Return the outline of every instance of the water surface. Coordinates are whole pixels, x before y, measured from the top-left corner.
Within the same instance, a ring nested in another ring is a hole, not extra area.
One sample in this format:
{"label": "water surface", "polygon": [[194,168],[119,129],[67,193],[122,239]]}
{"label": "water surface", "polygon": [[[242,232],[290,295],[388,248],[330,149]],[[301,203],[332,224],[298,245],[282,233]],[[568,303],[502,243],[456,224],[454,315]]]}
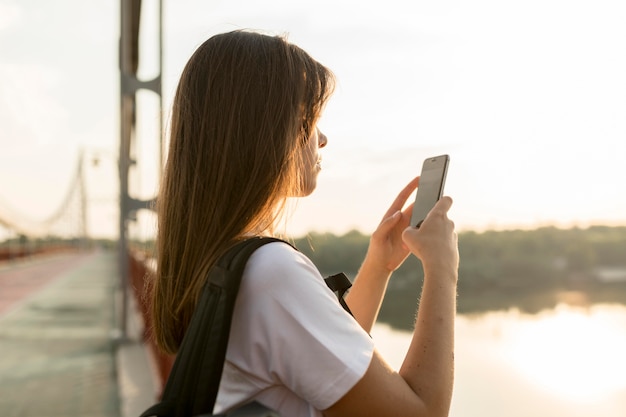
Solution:
{"label": "water surface", "polygon": [[[536,314],[528,314],[513,310],[457,317],[456,332],[456,362],[455,383],[451,417],[553,417],[557,416],[580,417],[626,417],[626,306],[614,304],[602,304],[585,307],[576,307],[560,304],[556,308]],[[400,366],[412,334],[380,324],[371,332],[381,352],[396,369]]]}

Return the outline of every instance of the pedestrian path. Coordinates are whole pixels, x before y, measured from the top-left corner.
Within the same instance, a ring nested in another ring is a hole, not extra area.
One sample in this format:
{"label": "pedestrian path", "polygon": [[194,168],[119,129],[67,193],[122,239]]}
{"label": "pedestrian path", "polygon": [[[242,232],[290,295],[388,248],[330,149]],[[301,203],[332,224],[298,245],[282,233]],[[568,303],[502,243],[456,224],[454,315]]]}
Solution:
{"label": "pedestrian path", "polygon": [[[120,345],[116,339],[116,293],[118,286],[117,258],[115,253],[105,252],[67,254],[30,265],[0,269],[0,290],[8,290],[12,295],[12,299],[0,298],[0,366],[0,416],[6,417],[122,417],[129,411],[125,402],[128,397],[139,398],[146,386],[136,383],[151,384],[145,358],[141,356],[141,346],[130,341]],[[129,361],[124,353],[131,349],[137,359]],[[152,393],[148,391],[148,397],[138,407],[153,400]],[[132,367],[142,365],[138,371]]]}
{"label": "pedestrian path", "polygon": [[25,299],[31,294],[42,288],[59,276],[63,272],[83,262],[87,254],[77,254],[59,253],[50,255],[40,255],[35,258],[6,261],[0,262],[0,316],[7,312],[13,305],[17,305]]}

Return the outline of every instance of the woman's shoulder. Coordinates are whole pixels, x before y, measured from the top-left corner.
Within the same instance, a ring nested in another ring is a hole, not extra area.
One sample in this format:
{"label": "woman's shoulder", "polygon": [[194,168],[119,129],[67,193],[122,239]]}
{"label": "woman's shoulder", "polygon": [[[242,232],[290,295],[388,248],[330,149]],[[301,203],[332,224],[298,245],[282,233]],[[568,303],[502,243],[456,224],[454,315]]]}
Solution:
{"label": "woman's shoulder", "polygon": [[303,285],[303,280],[308,281],[313,281],[317,285],[324,282],[320,273],[313,263],[302,253],[286,242],[277,241],[266,244],[258,248],[250,257],[246,265],[244,272],[244,278],[243,282],[255,286],[261,286],[272,285],[279,281],[284,285],[290,285],[285,278],[288,277],[292,278],[297,277],[301,279],[299,285]]}
{"label": "woman's shoulder", "polygon": [[308,269],[312,267],[316,272],[317,270],[311,261],[302,253],[290,244],[284,241],[279,241],[266,244],[260,247],[250,256],[246,268],[251,266],[255,269],[275,271],[286,270],[295,268],[300,269]]}

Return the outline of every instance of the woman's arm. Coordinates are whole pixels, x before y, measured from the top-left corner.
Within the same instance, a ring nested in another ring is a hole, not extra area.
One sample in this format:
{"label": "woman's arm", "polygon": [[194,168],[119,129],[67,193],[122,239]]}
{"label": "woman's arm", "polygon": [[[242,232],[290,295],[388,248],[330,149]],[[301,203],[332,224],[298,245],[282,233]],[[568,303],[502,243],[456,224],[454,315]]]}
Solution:
{"label": "woman's arm", "polygon": [[379,312],[389,279],[393,271],[397,269],[408,256],[409,251],[402,241],[402,232],[408,226],[411,214],[412,204],[403,210],[408,198],[418,185],[419,176],[410,182],[398,195],[393,203],[385,214],[382,221],[372,235],[366,257],[348,294],[346,300],[355,318],[366,331],[370,332]]}
{"label": "woman's arm", "polygon": [[454,322],[456,306],[456,290],[459,260],[457,238],[453,223],[446,215],[453,201],[445,196],[435,206],[419,229],[408,227],[403,233],[404,242],[411,252],[420,258],[424,267],[424,283],[412,340],[399,373],[392,370],[376,351],[364,376],[346,395],[323,413],[329,417],[340,416],[345,417],[369,415],[401,417],[432,416],[441,417],[448,416],[452,393],[454,370]]}

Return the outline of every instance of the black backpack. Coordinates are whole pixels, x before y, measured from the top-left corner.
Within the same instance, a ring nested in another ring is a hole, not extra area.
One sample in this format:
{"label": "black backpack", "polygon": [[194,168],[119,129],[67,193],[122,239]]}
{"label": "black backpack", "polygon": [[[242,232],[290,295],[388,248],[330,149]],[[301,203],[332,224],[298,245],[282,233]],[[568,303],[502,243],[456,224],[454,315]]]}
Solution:
{"label": "black backpack", "polygon": [[[216,415],[211,414],[216,400],[224,363],[234,307],[242,276],[247,260],[258,247],[271,242],[285,242],[281,239],[265,237],[254,237],[239,243],[225,253],[209,271],[209,276],[173,364],[160,401],[143,412],[140,417],[281,417],[278,413],[255,401],[241,406],[226,414]],[[351,284],[346,276],[341,273],[324,279],[328,285],[336,294],[345,311],[351,312],[342,297]]]}

